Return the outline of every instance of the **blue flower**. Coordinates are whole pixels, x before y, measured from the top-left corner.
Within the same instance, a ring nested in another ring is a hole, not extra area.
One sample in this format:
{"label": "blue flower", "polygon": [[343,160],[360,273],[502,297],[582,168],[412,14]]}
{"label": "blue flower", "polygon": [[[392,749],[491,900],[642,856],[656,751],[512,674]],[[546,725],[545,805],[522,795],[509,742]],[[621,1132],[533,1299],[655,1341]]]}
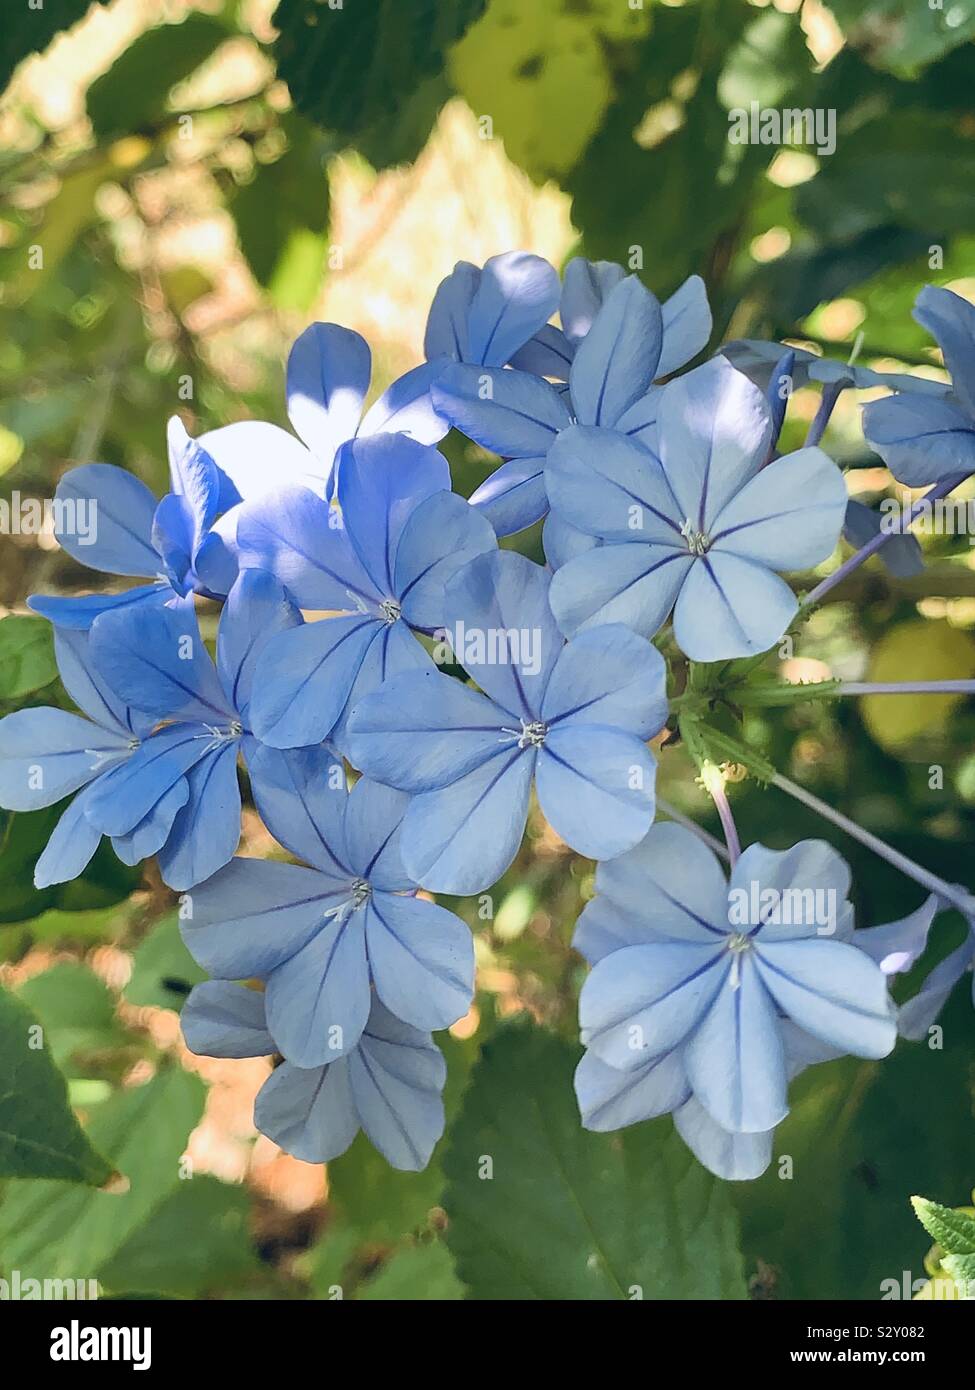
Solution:
{"label": "blue flower", "polygon": [[492,552],[472,561],[446,586],[446,631],[455,655],[484,693],[432,669],[398,676],[354,707],[348,731],[352,761],[370,776],[413,795],[403,823],[403,859],[414,881],[434,891],[475,893],[493,884],[513,860],[523,835],[533,777],[541,808],[557,832],[576,850],[594,858],[610,858],[635,845],[646,832],[653,818],[655,763],[643,741],[661,729],[667,714],[664,663],[658,651],[618,625],[595,629],[569,644],[562,642],[548,604],[549,577],[543,569],[514,552]]}
{"label": "blue flower", "polygon": [[216,667],[203,643],[192,603],[121,608],[96,619],[89,635],[90,663],[117,698],[148,713],[157,728],[119,768],[97,782],[85,799],[85,816],[92,829],[111,836],[118,856],[130,864],[157,853],[164,882],[182,891],[210,876],[231,858],[239,842],[241,801],[236,768],[239,751],[245,755],[256,791],[259,774],[252,758],[258,746],[250,731],[250,709],[256,660],[266,639],[301,622],[300,615],[273,579],[260,573],[243,574],[232,589],[219,621]]}
{"label": "blue flower", "polygon": [[[652,442],[661,390],[652,383],[684,363],[707,339],[711,324],[701,282],[693,278],[668,303],[669,315],[635,276],[624,277],[622,267],[576,260],[569,264],[562,300],[563,322],[569,326],[561,336],[567,361],[568,392],[528,371],[457,364],[446,368],[431,392],[438,412],[469,437],[507,460],[472,494],[471,503],[484,510],[500,536],[519,531],[541,518],[547,510],[544,469],[545,456],[559,433],[574,423],[611,429],[639,442]],[[557,364],[534,352],[514,356],[516,368],[533,362],[533,370],[556,374]],[[545,329],[547,345],[560,330]]]}
{"label": "blue flower", "polygon": [[753,844],[739,857],[728,882],[714,853],[684,827],[662,823],[634,851],[597,870],[597,896],[580,917],[574,944],[595,965],[580,994],[580,1023],[584,1043],[601,1063],[620,1072],[649,1068],[662,1103],[678,1095],[679,1067],[694,1098],[721,1130],[760,1135],[772,1130],[787,1113],[788,1060],[785,1022],[829,1048],[875,1059],[890,1053],[896,1038],[895,1013],[881,969],[853,943],[848,868],[838,855],[821,841],[805,841],[782,853]]}
{"label": "blue flower", "polygon": [[13,811],[30,811],[49,806],[79,791],[63,813],[35,867],[34,881],[37,889],[67,881],[84,872],[103,836],[87,819],[86,810],[100,784],[111,786],[154,726],[154,717],[119,700],[93,663],[88,633],[66,629],[55,631],[54,640],[58,668],[66,691],[88,718],[56,708],[38,707],[21,710],[0,719],[0,806]]}
{"label": "blue flower", "polygon": [[432,301],[425,332],[425,356],[431,361],[442,359],[492,366],[504,366],[546,324],[559,303],[559,281],[555,269],[540,256],[522,252],[510,252],[490,258],[481,269],[468,262],[458,262],[452,273],[441,282]]}
{"label": "blue flower", "polygon": [[450,468],[441,454],[400,434],[354,441],[340,471],[337,508],[303,488],[289,488],[243,509],[237,529],[242,563],[274,574],[302,608],[342,613],[281,634],[268,643],[261,664],[252,709],[254,733],[276,747],[306,746],[329,738],[341,747],[350,704],[398,672],[430,668],[430,657],[412,633],[441,627],[444,582],[469,559],[497,544],[489,522],[450,489]]}
{"label": "blue flower", "polygon": [[435,444],[449,428],[434,412],[429,388],[446,363],[445,357],[421,364],[393,382],[368,410],[363,411],[372,371],[370,348],[360,334],[334,323],[313,323],[296,340],[289,355],[286,380],[287,411],[298,438],[272,423],[245,420],[204,434],[201,442],[248,500],[287,486],[301,485],[329,498],[335,489],[341,458],[351,440],[401,432],[424,444]]}
{"label": "blue flower", "polygon": [[761,390],[719,357],[663,388],[657,424],[657,455],[614,432],[578,426],[564,432],[547,456],[546,481],[553,511],[577,529],[610,542],[572,557],[553,577],[552,609],[568,635],[598,623],[621,622],[647,637],[659,630],[673,608],[675,640],[690,659],[705,662],[762,653],[783,635],[798,610],[794,593],[775,571],[807,568],[828,557],[837,543],[846,511],[847,493],[840,469],[818,448],[803,449],[766,464],[773,430],[770,408]]}
{"label": "blue flower", "polygon": [[950,291],[928,285],[918,295],[913,316],[937,341],[952,380],[948,395],[930,394],[916,378],[899,393],[865,405],[863,416],[864,435],[900,482],[912,488],[956,476],[963,477],[975,472],[975,306]]}
{"label": "blue flower", "polygon": [[[149,601],[171,602],[194,592],[224,598],[238,575],[233,549],[233,510],[241,501],[241,493],[200,442],[190,438],[178,417],[169,420],[167,436],[172,491],[158,503],[146,485],[125,470],[108,464],[87,464],[66,472],[56,488],[56,536],[63,549],[82,564],[110,574],[153,578],[153,582],[118,594],[68,598],[36,595],[27,600],[30,607],[59,626],[87,630],[101,613]],[[91,535],[79,522],[83,514],[91,520]]]}
{"label": "blue flower", "polygon": [[[929,972],[918,991],[899,1008],[898,1030],[902,1037],[917,1041],[925,1038],[959,980],[969,971],[975,970],[975,920],[967,918],[968,933],[965,940]],[[932,894],[919,908],[904,919],[859,933],[859,941],[887,976],[909,971],[925,950],[933,918],[943,906],[938,898]],[[972,981],[972,999],[975,1006],[975,977]]]}
{"label": "blue flower", "polygon": [[474,961],[471,934],[460,918],[431,902],[414,896],[416,882],[405,868],[400,853],[401,827],[408,797],[363,778],[347,794],[340,763],[330,766],[326,752],[315,749],[282,754],[266,749],[255,758],[255,801],[265,823],[278,840],[311,867],[238,857],[191,894],[192,917],[182,920],[183,939],[196,960],[216,978],[230,980],[256,978],[266,982],[267,1025],[281,1053],[298,1067],[316,1067],[354,1049],[369,1019],[373,989],[383,1005],[411,1027],[427,1030],[449,1027],[468,1010],[473,991]]}
{"label": "blue flower", "polygon": [[[285,1061],[276,1068],[257,1094],[254,1117],[257,1128],[290,1154],[306,1162],[324,1163],[344,1153],[360,1129],[394,1168],[413,1172],[425,1168],[444,1127],[442,1091],[446,1075],[445,1060],[429,1034],[403,1024],[374,999],[367,1024],[354,1049],[325,1066],[303,1069]],[[187,1046],[198,1055],[238,1058],[267,1056],[279,1050],[266,1026],[264,995],[237,984],[213,981],[195,987],[183,1008],[181,1021]]]}

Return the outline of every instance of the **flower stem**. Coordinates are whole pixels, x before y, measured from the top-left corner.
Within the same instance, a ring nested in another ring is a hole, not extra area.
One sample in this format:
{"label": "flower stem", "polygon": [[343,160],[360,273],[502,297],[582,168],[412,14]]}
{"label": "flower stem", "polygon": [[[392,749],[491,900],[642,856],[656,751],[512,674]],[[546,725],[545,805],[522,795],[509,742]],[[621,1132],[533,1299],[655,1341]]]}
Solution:
{"label": "flower stem", "polygon": [[722,858],[729,859],[729,853],[725,845],[713,835],[661,797],[656,796],[656,808],[661,811],[671,820],[692,832]]}
{"label": "flower stem", "polygon": [[819,405],[815,416],[809,427],[803,447],[818,446],[821,440],[837,402],[844,389],[853,384],[851,378],[842,378],[837,381],[826,383],[823,387]]}
{"label": "flower stem", "polygon": [[727,847],[729,861],[732,868],[741,854],[740,842],[730,805],[725,790],[725,776],[721,769],[711,762],[705,762],[701,770],[701,781],[713,800],[721,823]]}
{"label": "flower stem", "polygon": [[772,780],[773,784],[835,825],[942,900],[945,905],[951,905],[967,916],[975,915],[975,898],[962,887],[949,884],[821,800],[812,793],[778,773]]}
{"label": "flower stem", "polygon": [[909,529],[915,519],[924,512],[930,503],[946,496],[970,475],[964,474],[946,478],[932,488],[912,505],[900,528],[881,531],[845,561],[830,575],[825,578],[802,600],[801,607],[808,608],[821,601],[824,596],[885,544],[894,535]]}
{"label": "flower stem", "polygon": [[882,695],[941,694],[975,694],[975,680],[947,680],[903,682],[841,682],[835,690],[835,694],[853,696]]}

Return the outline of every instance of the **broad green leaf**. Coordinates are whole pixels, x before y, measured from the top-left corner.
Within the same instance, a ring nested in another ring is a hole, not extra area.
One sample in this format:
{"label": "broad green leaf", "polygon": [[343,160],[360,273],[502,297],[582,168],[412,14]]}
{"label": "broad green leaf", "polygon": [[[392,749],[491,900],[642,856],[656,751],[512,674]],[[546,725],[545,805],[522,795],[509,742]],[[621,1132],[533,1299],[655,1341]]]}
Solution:
{"label": "broad green leaf", "polygon": [[619,1135],[598,1135],[582,1129],[571,1081],[579,1050],[522,1022],[501,1029],[486,1045],[474,1070],[444,1158],[448,1239],[460,1279],[477,1299],[733,1299],[745,1296],[737,1224],[728,1189],[701,1168],[677,1136],[669,1118],[637,1126]]}
{"label": "broad green leaf", "polygon": [[309,0],[281,0],[273,17],[279,33],[275,48],[280,76],[287,82],[297,110],[346,141],[354,141],[360,133],[373,131],[380,120],[398,121],[403,107],[423,81],[443,71],[446,51],[483,12],[485,0],[390,0],[348,0],[339,8]]}
{"label": "broad green leaf", "polygon": [[460,1300],[464,1298],[464,1290],[457,1277],[449,1249],[439,1239],[407,1247],[396,1252],[376,1275],[357,1287],[355,1294],[356,1300],[375,1301],[441,1301]]}
{"label": "broad green leaf", "polygon": [[[53,1062],[40,1025],[25,1004],[5,991],[0,991],[0,1056],[3,1060],[3,1082],[0,1091],[0,1176],[22,1179],[47,1178],[64,1180],[65,1184],[86,1183],[98,1186],[110,1179],[113,1169],[96,1150],[69,1107],[65,1082]],[[17,1194],[34,1190],[35,1184],[11,1187],[9,1201],[17,1201]]]}
{"label": "broad green leaf", "polygon": [[0,701],[17,701],[53,682],[59,676],[55,659],[51,624],[43,618],[12,616],[0,619]]}
{"label": "broad green leaf", "polygon": [[952,49],[975,38],[975,4],[970,0],[924,0],[923,4],[914,0],[826,0],[850,45],[861,50],[866,58],[879,68],[905,76],[913,76]]}
{"label": "broad green leaf", "polygon": [[944,1206],[925,1198],[915,1196],[911,1198],[912,1205],[919,1220],[930,1235],[942,1248],[947,1255],[975,1255],[975,1217],[963,1211]]}
{"label": "broad green leaf", "polygon": [[177,83],[192,74],[232,32],[222,22],[206,14],[190,13],[181,23],[161,25],[147,31],[120,55],[109,69],[92,83],[87,95],[87,109],[96,137],[100,142],[120,135],[150,130],[166,115],[170,91]]}
{"label": "broad green leaf", "polygon": [[349,1267],[363,1242],[360,1233],[340,1220],[333,1219],[329,1223],[324,1233],[302,1260],[303,1269],[314,1297],[324,1300],[337,1300],[345,1297]]}
{"label": "broad green leaf", "polygon": [[179,1162],[190,1133],[202,1114],[205,1090],[198,1078],[170,1066],[145,1085],[122,1089],[96,1109],[88,1129],[89,1138],[107,1155],[123,1178],[112,1192],[84,1189],[62,1182],[30,1182],[9,1186],[0,1205],[0,1244],[6,1265],[20,1269],[25,1277],[95,1277],[138,1227],[142,1225],[179,1180]]}
{"label": "broad green leaf", "polygon": [[18,992],[20,998],[33,1012],[42,1024],[56,1062],[62,1066],[77,1053],[100,1052],[125,1045],[126,1035],[116,1017],[116,1001],[111,991],[90,969],[76,962],[63,961],[26,981]]}
{"label": "broad green leaf", "polygon": [[975,1254],[956,1254],[943,1256],[942,1266],[951,1278],[962,1284],[975,1287]]}
{"label": "broad green leaf", "polygon": [[131,1289],[189,1297],[204,1297],[217,1291],[224,1292],[244,1288],[261,1270],[249,1233],[251,1203],[246,1190],[206,1175],[181,1181],[141,1227],[137,1228],[109,1260],[99,1268],[98,1277],[105,1288],[119,1291]]}
{"label": "broad green leaf", "polygon": [[133,972],[122,994],[128,1004],[174,1009],[179,1012],[192,987],[205,979],[206,975],[194,961],[182,941],[177,914],[167,916],[154,926],[134,951]]}

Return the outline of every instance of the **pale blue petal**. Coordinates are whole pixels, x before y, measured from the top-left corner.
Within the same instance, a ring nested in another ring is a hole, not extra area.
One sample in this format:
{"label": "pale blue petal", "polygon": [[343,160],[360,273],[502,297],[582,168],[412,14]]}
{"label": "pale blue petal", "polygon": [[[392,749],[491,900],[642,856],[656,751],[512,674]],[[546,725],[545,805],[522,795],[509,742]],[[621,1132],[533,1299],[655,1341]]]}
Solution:
{"label": "pale blue petal", "polygon": [[414,627],[431,631],[444,625],[444,586],[457,570],[477,555],[497,548],[496,537],[488,519],[457,494],[444,491],[435,494],[417,506],[401,531],[396,550],[392,591],[399,602],[404,619]]}
{"label": "pale blue petal", "polygon": [[378,635],[366,650],[340,716],[328,740],[344,756],[349,756],[349,724],[353,710],[367,697],[401,674],[429,671],[436,674],[436,666],[422,644],[418,641],[405,621],[399,620],[382,625]]}
{"label": "pale blue petal", "polygon": [[757,562],[724,552],[712,551],[693,562],[678,594],[674,615],[674,635],[682,651],[695,662],[709,662],[753,655],[768,650],[786,632],[798,609],[798,602],[786,582]]}
{"label": "pale blue petal", "polygon": [[85,811],[85,799],[90,789],[86,788],[79,793],[62,814],[45,847],[35,863],[33,880],[35,888],[42,889],[70,881],[84,872],[98,847],[102,835],[87,822]]}
{"label": "pale blue petal", "polygon": [[468,355],[468,322],[471,304],[481,278],[481,269],[468,262],[458,261],[451,273],[440,282],[432,300],[425,331],[424,352],[428,361],[445,356],[460,362],[466,360]]}
{"label": "pale blue petal", "polygon": [[266,985],[267,1025],[281,1053],[298,1067],[321,1066],[350,1051],[359,1040],[369,1014],[371,998],[364,929],[364,913],[361,909],[329,919],[294,955],[271,972]]}
{"label": "pale blue petal", "polygon": [[312,1163],[328,1162],[346,1151],[359,1131],[359,1121],[352,1094],[347,1063],[343,1059],[324,1067],[300,1068],[285,1062],[277,1067],[261,1088],[255,1100],[254,1119],[257,1128],[285,1151],[301,1161]]}
{"label": "pale blue petal", "polygon": [[190,784],[187,778],[181,776],[161,797],[146,815],[126,835],[113,837],[112,846],[119,859],[130,867],[158,853],[168,838],[177,814],[188,801],[190,794]]}
{"label": "pale blue petal", "polygon": [[127,835],[149,815],[157,804],[183,776],[205,756],[213,741],[213,735],[200,724],[177,724],[152,735],[124,761],[100,776],[87,805],[87,814],[93,825],[103,833],[114,837]]}
{"label": "pale blue petal", "polygon": [[656,763],[641,739],[620,729],[571,721],[549,729],[539,753],[536,770],[536,788],[540,807],[555,831],[578,853],[597,860],[610,859],[632,848],[642,840],[653,822]]}
{"label": "pale blue petal", "polygon": [[330,467],[340,445],[355,436],[371,374],[371,355],[367,343],[358,333],[333,323],[314,323],[300,335],[293,345],[288,359],[286,390],[289,418],[298,435],[326,468]]}
{"label": "pale blue petal", "polygon": [[971,968],[975,957],[975,935],[970,934],[965,942],[936,965],[926,978],[919,991],[900,1008],[898,1018],[898,1033],[909,1040],[919,1041],[924,1039],[962,975]]}
{"label": "pale blue petal", "polygon": [[663,342],[656,374],[658,378],[666,377],[683,366],[706,347],[713,325],[704,282],[700,276],[692,275],[686,279],[678,289],[662,304]]}
{"label": "pale blue petal", "polygon": [[[877,555],[889,573],[898,578],[908,578],[924,572],[924,555],[919,542],[915,536],[909,533],[889,535]],[[844,537],[855,550],[871,542],[884,528],[884,516],[878,511],[850,497],[847,503],[843,532]]]}
{"label": "pale blue petal", "polygon": [[353,876],[367,880],[373,889],[388,892],[396,892],[414,887],[402,863],[401,848],[401,826],[410,799],[406,793],[373,781],[367,777],[361,777],[347,797],[344,809],[343,828],[346,859]]}
{"label": "pale blue petal", "polygon": [[792,571],[809,568],[829,557],[837,545],[845,519],[848,496],[843,476],[836,464],[819,448],[805,448],[775,460],[743,487],[715,519],[711,535],[711,552],[727,552],[756,561],[776,570]]}
{"label": "pale blue petal", "polygon": [[149,730],[154,722],[150,716],[143,715],[125,705],[115,694],[103,678],[91,658],[88,633],[74,629],[55,629],[53,636],[56,659],[63,686],[76,704],[95,722],[127,739]]}
{"label": "pale blue petal", "polygon": [[975,307],[967,300],[947,289],[927,284],[918,294],[913,312],[914,319],[934,337],[942,351],[945,365],[951,377],[953,393],[971,417],[975,417]]}
{"label": "pale blue petal", "polygon": [[442,416],[471,439],[503,457],[532,457],[544,454],[559,431],[571,424],[571,416],[558,391],[539,377],[520,371],[454,364],[446,368],[432,389],[434,405]]}
{"label": "pale blue petal", "polygon": [[679,1052],[675,1051],[663,1055],[640,1067],[626,1071],[609,1067],[590,1051],[584,1055],[575,1072],[574,1085],[583,1125],[586,1129],[598,1132],[610,1132],[670,1112],[687,1101],[690,1092]]}
{"label": "pale blue petal", "polygon": [[641,445],[657,456],[658,451],[658,439],[657,418],[663,391],[662,387],[651,387],[647,393],[642,396],[623,412],[613,427],[614,431]]}
{"label": "pale blue petal", "polygon": [[197,440],[207,451],[245,502],[287,486],[302,485],[320,494],[323,490],[328,466],[319,461],[295,436],[275,425],[261,421],[243,420],[205,433]]}
{"label": "pale blue petal", "polygon": [[0,720],[0,806],[13,811],[30,811],[51,805],[83,786],[129,753],[128,739],[123,735],[103,728],[78,715],[50,707],[39,707],[18,711]]}
{"label": "pale blue petal", "polygon": [[397,1018],[416,1028],[430,1030],[447,1028],[467,1013],[474,993],[474,956],[472,935],[466,924],[456,915],[427,900],[373,891],[365,910],[367,951],[371,973],[379,999]]}
{"label": "pale blue petal", "polygon": [[28,598],[27,605],[32,611],[46,618],[59,628],[86,632],[101,613],[129,605],[141,604],[145,602],[166,602],[172,598],[174,592],[167,581],[164,587],[157,583],[135,587],[118,594],[95,594],[73,597],[34,595]]}
{"label": "pale blue petal", "polygon": [[165,844],[157,853],[163,882],[177,890],[186,890],[209,878],[232,859],[240,840],[241,798],[237,774],[237,746],[235,742],[211,752],[188,773],[189,795],[185,805],[177,812]]}
{"label": "pale blue petal", "polygon": [[124,469],[105,464],[87,464],[70,470],[61,477],[55,492],[55,501],[63,505],[58,515],[63,524],[55,527],[55,534],[63,549],[87,567],[118,575],[155,576],[160,567],[160,559],[151,543],[152,525],[157,501],[146,485]]}
{"label": "pale blue petal", "polygon": [[497,537],[503,537],[523,530],[537,522],[548,510],[543,457],[528,457],[513,459],[497,468],[471,495],[470,502],[489,523]]}
{"label": "pale blue petal", "polygon": [[765,1172],[771,1162],[774,1133],[730,1133],[717,1124],[700,1103],[692,1097],[674,1113],[675,1128],[701,1164],[717,1177],[727,1181],[744,1181],[756,1179]]}
{"label": "pale blue petal", "polygon": [[167,441],[172,492],[184,500],[189,521],[190,558],[195,561],[195,557],[218,513],[220,498],[220,480],[215,462],[198,440],[192,439],[178,416],[171,416],[167,426]]}
{"label": "pale blue petal", "polygon": [[542,536],[543,547],[548,565],[553,571],[557,570],[579,554],[583,554],[599,545],[598,539],[583,532],[553,512],[549,512],[544,524]]}
{"label": "pale blue petal", "polygon": [[622,265],[605,261],[590,261],[581,257],[574,257],[565,267],[560,304],[560,316],[567,339],[574,345],[586,336],[607,295],[625,276]]}
{"label": "pale blue petal", "polygon": [[301,615],[277,580],[262,571],[244,570],[231,590],[220,618],[217,641],[217,669],[227,700],[246,726],[256,667],[265,643],[276,634],[302,626]]}
{"label": "pale blue petal", "polygon": [[694,561],[687,551],[659,545],[632,543],[604,545],[572,558],[553,575],[550,595],[552,609],[564,633],[571,637],[582,628],[606,624],[621,623],[645,638],[653,637],[667,619]]}
{"label": "pale blue petal", "polygon": [[609,291],[584,338],[577,348],[570,371],[570,391],[576,415],[581,424],[613,426],[628,408],[647,392],[657,373],[662,341],[662,316],[659,301],[633,276],[628,276]]}
{"label": "pale blue petal", "polygon": [[425,1167],[444,1128],[444,1110],[441,1094],[446,1077],[446,1063],[429,1035],[408,1027],[387,1013],[376,1000],[358,1048],[347,1060],[353,1096],[362,1128],[378,1151],[398,1170],[418,1171]]}
{"label": "pale blue petal", "polygon": [[265,1025],[264,993],[240,985],[223,981],[208,981],[193,988],[180,1013],[180,1024],[187,1047],[196,1055],[226,1058],[250,1058],[270,1055],[277,1049]]}
{"label": "pale blue petal", "polygon": [[645,739],[657,734],[666,721],[669,708],[666,692],[666,663],[657,649],[620,624],[609,624],[584,631],[567,644],[558,658],[547,687],[541,707],[542,718],[550,726],[561,723],[613,725]]}
{"label": "pale blue petal", "polygon": [[489,259],[484,265],[468,314],[468,360],[492,366],[503,366],[553,314],[559,303],[559,277],[553,267],[539,256],[523,252],[509,252]]}
{"label": "pale blue petal", "polygon": [[550,324],[546,324],[521,348],[510,359],[510,365],[517,370],[556,380],[562,382],[567,381],[575,348],[563,331]]}
{"label": "pale blue petal", "polygon": [[975,470],[975,420],[954,402],[914,392],[908,392],[867,403],[863,410],[862,425],[865,438],[887,465],[897,480],[909,487],[918,487],[954,476],[968,475]]}
{"label": "pale blue petal", "polygon": [[430,390],[448,362],[442,357],[413,368],[394,381],[366,412],[358,431],[359,438],[382,433],[401,433],[424,445],[437,444],[448,431],[450,425],[435,411]]}
{"label": "pale blue petal", "polygon": [[348,865],[344,825],[348,795],[344,765],[324,746],[280,750],[251,739],[245,743],[245,754],[255,804],[262,819],[274,837],[295,855],[326,874],[345,880],[354,876]]}
{"label": "pale blue petal", "polygon": [[827,1043],[860,1057],[879,1058],[888,1055],[894,1046],[896,1031],[893,1007],[889,999],[886,977],[864,952],[845,942],[821,938],[804,940],[764,942],[757,949],[757,962],[763,981],[783,1013],[805,1031]]}
{"label": "pale blue petal", "polygon": [[657,542],[686,551],[686,543],[681,533],[682,520],[674,495],[657,459],[648,450],[611,430],[574,426],[559,435],[546,459],[546,481],[552,510],[579,529],[604,539],[620,542]]}
{"label": "pale blue petal", "polygon": [[[761,941],[783,941],[819,935],[837,935],[851,885],[850,867],[839,853],[824,840],[802,840],[784,851],[772,850],[756,842],[746,847],[731,872],[729,884],[729,921],[732,930],[743,930],[760,936]],[[764,904],[761,900],[762,891],[770,894]],[[835,916],[835,921],[819,920]]]}

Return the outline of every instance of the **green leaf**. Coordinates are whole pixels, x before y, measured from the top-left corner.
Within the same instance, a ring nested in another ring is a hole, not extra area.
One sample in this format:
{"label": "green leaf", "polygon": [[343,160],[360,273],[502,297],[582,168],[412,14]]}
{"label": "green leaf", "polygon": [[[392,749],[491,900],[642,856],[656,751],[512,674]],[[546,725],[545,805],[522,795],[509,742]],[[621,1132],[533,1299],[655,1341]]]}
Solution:
{"label": "green leaf", "polygon": [[911,1202],[916,1215],[929,1234],[942,1248],[947,1255],[975,1255],[975,1217],[924,1198],[913,1195]]}
{"label": "green leaf", "polygon": [[635,1127],[619,1135],[598,1135],[582,1129],[571,1082],[578,1050],[529,1025],[518,1023],[503,1028],[485,1045],[451,1134],[444,1167],[448,1182],[443,1201],[449,1217],[448,1239],[461,1280],[478,1299],[733,1299],[745,1296],[737,1229],[728,1189],[704,1171],[678,1138],[668,1118]]}
{"label": "green leaf", "polygon": [[354,142],[360,133],[372,131],[380,120],[398,121],[403,107],[423,81],[443,71],[446,51],[484,10],[485,0],[387,0],[347,0],[339,9],[310,0],[281,0],[273,18],[279,33],[275,48],[280,76],[287,82],[298,110],[345,141]]}
{"label": "green leaf", "polygon": [[179,1011],[193,986],[205,979],[206,975],[194,961],[182,941],[177,914],[172,913],[156,924],[135,950],[132,974],[122,993],[126,1002],[133,1005],[167,1008]]}
{"label": "green leaf", "polygon": [[56,825],[63,809],[63,804],[33,812],[12,814],[6,817],[0,841],[0,922],[22,922],[38,916],[57,900],[57,887],[35,890],[33,886],[34,866]]}
{"label": "green leaf", "polygon": [[944,1256],[941,1262],[944,1269],[951,1278],[961,1283],[975,1287],[975,1254],[955,1254]]}
{"label": "green leaf", "polygon": [[93,7],[93,0],[46,0],[41,7],[31,6],[24,2],[10,3],[4,6],[3,24],[0,28],[0,93],[5,89],[17,65],[28,56],[45,50],[57,33],[75,24]]}
{"label": "green leaf", "polygon": [[915,0],[826,0],[851,46],[861,50],[866,58],[876,67],[905,76],[912,76],[949,51],[975,37],[975,6],[971,0],[946,0],[936,8],[927,0],[920,4]]}
{"label": "green leaf", "polygon": [[125,1191],[96,1191],[58,1182],[29,1182],[8,1187],[0,1207],[0,1244],[6,1265],[20,1269],[25,1277],[95,1277],[179,1181],[179,1162],[190,1133],[202,1114],[206,1088],[197,1078],[172,1066],[143,1086],[122,1089],[95,1110],[88,1132],[90,1138],[108,1157],[126,1180]]}
{"label": "green leaf", "polygon": [[56,1178],[71,1183],[105,1184],[113,1170],[92,1145],[69,1106],[65,1081],[55,1066],[43,1038],[43,1030],[25,1004],[8,993],[0,991],[0,1054],[3,1058],[4,1075],[0,1101],[0,1176],[18,1178]]}
{"label": "green leaf", "polygon": [[396,1252],[376,1275],[356,1288],[355,1300],[376,1301],[456,1301],[464,1298],[464,1290],[457,1277],[449,1249],[437,1240],[402,1248]]}
{"label": "green leaf", "polygon": [[124,1044],[126,1036],[116,1017],[114,995],[91,970],[75,962],[63,961],[26,981],[18,992],[19,997],[33,1012],[42,1024],[55,1061],[62,1066],[75,1054],[103,1051]]}
{"label": "green leaf", "polygon": [[726,762],[740,764],[760,783],[766,784],[772,781],[776,774],[774,766],[762,753],[739,737],[718,729],[701,718],[691,710],[684,710],[679,717],[679,730],[688,750],[700,770],[706,761],[718,765]]}
{"label": "green leaf", "polygon": [[53,682],[59,676],[54,654],[53,631],[50,623],[41,618],[9,616],[0,620],[0,700],[7,701],[19,700]]}
{"label": "green leaf", "polygon": [[127,133],[151,130],[167,114],[169,93],[176,84],[190,75],[232,34],[224,23],[206,14],[190,13],[181,23],[157,26],[143,34],[117,58],[108,71],[94,81],[88,90],[87,106],[96,139],[101,142]]}
{"label": "green leaf", "polygon": [[245,1188],[228,1184],[206,1174],[182,1181],[99,1270],[99,1279],[106,1288],[118,1291],[133,1289],[190,1297],[204,1297],[211,1293],[238,1290],[262,1270],[249,1235],[250,1200]]}

